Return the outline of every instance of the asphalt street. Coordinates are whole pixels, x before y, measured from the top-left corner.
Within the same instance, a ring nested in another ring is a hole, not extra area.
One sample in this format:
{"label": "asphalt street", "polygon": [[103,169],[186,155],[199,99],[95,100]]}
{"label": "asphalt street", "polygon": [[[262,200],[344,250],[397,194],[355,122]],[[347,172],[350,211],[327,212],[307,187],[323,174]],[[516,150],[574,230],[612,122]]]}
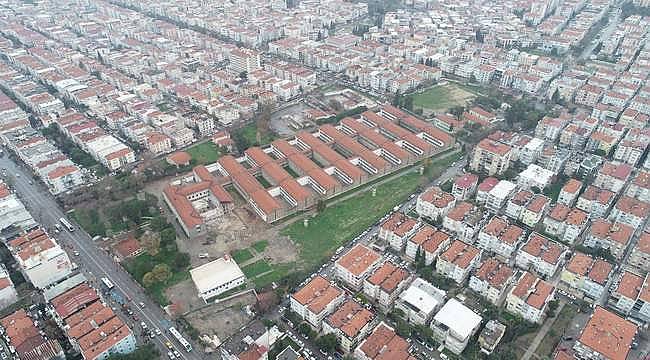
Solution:
{"label": "asphalt street", "polygon": [[[139,318],[137,323],[130,319],[125,319],[135,333],[140,334],[140,322],[145,322],[148,327],[159,328],[163,333],[151,340],[159,349],[165,358],[168,350],[164,342],[171,342],[184,359],[202,359],[201,355],[196,350],[189,353],[185,352],[178,343],[166,330],[171,323],[170,319],[162,309],[148,297],[140,286],[120,265],[113,261],[112,256],[101,248],[100,244],[93,241],[91,236],[77,226],[74,232],[63,231],[58,234],[53,234],[54,225],[58,223],[59,219],[67,216],[51,195],[40,182],[34,181],[30,172],[24,166],[18,165],[5,155],[0,160],[0,167],[7,169],[7,175],[12,177],[15,191],[37,222],[47,229],[51,229],[50,233],[63,245],[72,247],[79,254],[75,257],[72,252],[68,251],[71,261],[76,263],[84,274],[99,287],[99,279],[107,277],[128,301],[131,309]],[[185,336],[189,342],[189,337]],[[144,307],[140,306],[142,302]]]}

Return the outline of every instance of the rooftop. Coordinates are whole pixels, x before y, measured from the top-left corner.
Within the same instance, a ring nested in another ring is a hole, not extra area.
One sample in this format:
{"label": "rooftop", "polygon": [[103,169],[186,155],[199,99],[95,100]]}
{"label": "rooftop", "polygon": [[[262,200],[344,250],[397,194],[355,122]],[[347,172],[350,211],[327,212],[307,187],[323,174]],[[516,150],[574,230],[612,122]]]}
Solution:
{"label": "rooftop", "polygon": [[613,313],[600,307],[596,307],[595,311],[585,327],[578,341],[587,347],[599,353],[606,358],[613,360],[623,360],[627,359],[630,348],[637,331],[637,326]]}

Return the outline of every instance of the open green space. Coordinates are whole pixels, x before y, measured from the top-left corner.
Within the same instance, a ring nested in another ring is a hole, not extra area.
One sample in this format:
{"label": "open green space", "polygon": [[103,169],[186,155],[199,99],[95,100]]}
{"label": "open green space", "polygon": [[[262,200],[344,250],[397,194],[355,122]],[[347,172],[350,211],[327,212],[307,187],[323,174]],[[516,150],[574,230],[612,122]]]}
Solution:
{"label": "open green space", "polygon": [[286,277],[294,266],[294,264],[288,263],[281,264],[271,264],[272,271],[263,275],[257,277],[252,280],[256,288],[263,288],[269,285],[273,282],[277,282]]}
{"label": "open green space", "polygon": [[256,123],[252,123],[240,128],[232,131],[231,136],[237,147],[241,151],[253,146],[259,146],[267,144],[275,140],[274,134],[270,132],[261,132],[259,140],[258,142],[258,129]]}
{"label": "open green space", "polygon": [[577,306],[568,302],[562,309],[556,318],[551,327],[535,351],[535,353],[541,358],[551,358],[554,350],[560,341],[563,334],[570,324],[578,310]]}
{"label": "open green space", "polygon": [[443,111],[456,106],[461,106],[466,104],[466,102],[474,98],[474,94],[466,89],[454,84],[448,84],[444,85],[436,85],[421,92],[409,95],[413,100],[413,107],[434,111]]}
{"label": "open green space", "polygon": [[192,159],[191,161],[193,165],[197,165],[208,164],[213,163],[217,161],[221,155],[221,153],[215,144],[211,141],[207,141],[190,147],[185,150],[191,157]]}
{"label": "open green space", "polygon": [[260,253],[264,252],[264,251],[268,245],[268,241],[264,240],[262,240],[253,244],[252,247],[256,252]]}
{"label": "open green space", "polygon": [[[155,256],[144,253],[132,259],[127,260],[124,264],[126,269],[136,281],[143,284],[143,279],[146,274],[151,272],[156,264],[174,264],[176,261],[176,256],[181,253],[174,251],[161,251]],[[171,275],[166,280],[157,282],[149,287],[145,287],[148,294],[159,304],[164,305],[170,304],[164,293],[167,288],[190,278],[189,271],[182,266],[178,267],[171,265]]]}
{"label": "open green space", "polygon": [[242,268],[242,270],[248,279],[252,279],[261,274],[268,272],[272,270],[271,266],[264,260],[259,260]]}
{"label": "open green space", "polygon": [[247,249],[240,249],[232,252],[232,256],[235,261],[237,264],[241,264],[253,258],[253,254]]}
{"label": "open green space", "polygon": [[307,227],[300,221],[294,222],[282,230],[282,235],[288,235],[299,247],[299,255],[301,264],[307,269],[312,269],[318,266],[331,256],[337,248],[343,245],[366,229],[387,213],[396,205],[402,202],[422,184],[438,177],[453,162],[459,158],[461,154],[448,154],[441,159],[427,161],[423,176],[418,175],[415,169],[408,170],[401,175],[377,186],[370,186],[376,188],[376,194],[373,198],[371,191],[361,192],[326,208],[310,219]]}

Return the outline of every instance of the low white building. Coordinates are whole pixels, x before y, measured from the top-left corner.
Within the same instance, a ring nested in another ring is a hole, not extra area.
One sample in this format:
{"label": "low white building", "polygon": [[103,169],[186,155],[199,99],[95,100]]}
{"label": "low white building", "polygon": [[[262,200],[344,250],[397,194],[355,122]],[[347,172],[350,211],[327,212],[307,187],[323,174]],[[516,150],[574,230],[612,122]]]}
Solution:
{"label": "low white building", "polygon": [[496,213],[505,205],[507,201],[514,193],[518,185],[506,180],[500,180],[488,193],[486,199],[485,205],[487,209],[491,211]]}
{"label": "low white building", "polygon": [[433,285],[420,278],[416,278],[407,289],[400,294],[395,304],[395,308],[403,311],[407,320],[412,324],[421,325],[426,325],[429,321],[435,312],[442,304],[446,295],[446,292],[437,288]]}
{"label": "low white building", "polygon": [[227,256],[225,256],[190,270],[191,277],[197,289],[199,295],[206,303],[210,299],[225,292],[245,284],[246,278],[244,274],[234,260]]}
{"label": "low white building", "polygon": [[483,318],[454,298],[451,298],[437,313],[432,321],[431,326],[435,339],[456,355],[460,355],[468,344],[473,335],[477,332]]}
{"label": "low white building", "polygon": [[0,263],[0,310],[4,309],[14,303],[18,300],[18,295],[13,283],[4,265]]}
{"label": "low white building", "polygon": [[517,179],[517,184],[523,188],[529,189],[535,187],[542,191],[546,186],[550,185],[555,174],[551,171],[543,168],[535,164],[530,164],[524,171],[520,173]]}

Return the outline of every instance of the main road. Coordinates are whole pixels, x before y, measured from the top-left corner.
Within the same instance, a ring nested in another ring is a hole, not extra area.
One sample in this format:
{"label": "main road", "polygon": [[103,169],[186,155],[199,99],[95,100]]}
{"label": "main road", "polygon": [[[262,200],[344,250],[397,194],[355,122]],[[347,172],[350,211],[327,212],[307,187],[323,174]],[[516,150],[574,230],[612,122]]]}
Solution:
{"label": "main road", "polygon": [[[168,350],[164,342],[171,342],[183,358],[193,360],[203,358],[196,351],[188,353],[183,350],[177,342],[166,330],[171,322],[164,311],[146,295],[144,290],[120,265],[115,262],[110,254],[99,246],[83,229],[78,228],[74,232],[62,231],[54,237],[64,246],[72,246],[78,255],[70,256],[72,261],[78,264],[80,270],[92,281],[98,284],[97,280],[103,277],[108,277],[118,290],[130,301],[129,306],[141,321],[147,323],[148,327],[161,328],[162,334],[153,339],[153,343],[158,347],[164,358]],[[13,178],[13,188],[36,221],[46,228],[53,229],[61,217],[68,217],[52,196],[39,182],[33,180],[32,173],[23,165],[19,165],[5,155],[0,160],[0,167],[7,170],[7,175]],[[133,332],[137,334],[138,323],[131,323]]]}

